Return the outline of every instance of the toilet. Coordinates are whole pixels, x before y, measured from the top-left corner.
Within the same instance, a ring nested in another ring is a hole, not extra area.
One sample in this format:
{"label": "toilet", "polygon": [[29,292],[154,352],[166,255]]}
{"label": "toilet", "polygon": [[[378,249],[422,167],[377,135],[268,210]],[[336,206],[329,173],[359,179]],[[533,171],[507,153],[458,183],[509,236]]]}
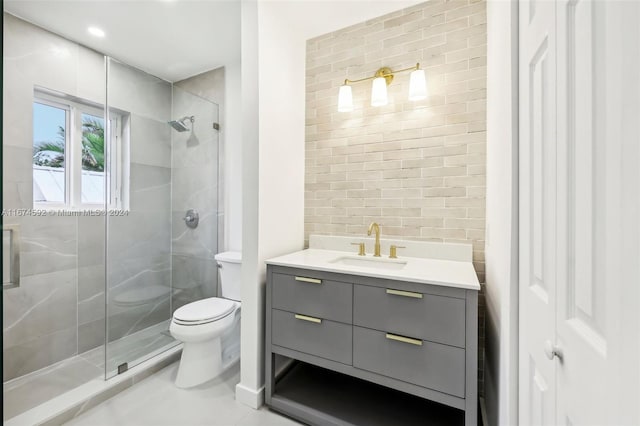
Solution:
{"label": "toilet", "polygon": [[241,276],[240,272],[241,260],[241,252],[223,252],[214,256],[220,272],[220,297],[207,298],[193,302],[181,307],[174,312],[170,327],[170,333],[177,340],[184,343],[175,386],[182,388],[193,387],[210,380],[217,376],[227,367],[239,359],[240,347]]}

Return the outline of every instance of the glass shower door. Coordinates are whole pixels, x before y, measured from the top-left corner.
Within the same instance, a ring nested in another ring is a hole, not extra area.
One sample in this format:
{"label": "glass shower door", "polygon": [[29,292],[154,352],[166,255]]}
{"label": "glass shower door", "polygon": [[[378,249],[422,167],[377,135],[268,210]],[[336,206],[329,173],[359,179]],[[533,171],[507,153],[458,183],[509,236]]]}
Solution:
{"label": "glass shower door", "polygon": [[3,135],[2,139],[3,329],[3,419],[7,420],[103,375],[104,315],[104,223],[102,194],[105,169],[99,146],[103,140],[105,92],[104,56],[6,13],[3,17]]}
{"label": "glass shower door", "polygon": [[[219,243],[219,170],[218,105],[194,94],[187,80],[173,84],[105,56],[6,13],[3,18],[3,123],[2,154],[3,314],[3,416],[5,421],[93,380],[112,376],[178,344],[168,333],[171,315],[177,307],[202,298],[217,295],[217,268],[214,259]],[[198,212],[198,225],[184,221],[188,211]]]}
{"label": "glass shower door", "polygon": [[107,183],[111,210],[124,214],[108,214],[106,224],[106,298],[107,314],[106,375],[107,379],[176,344],[167,331],[171,313],[171,139],[170,127],[172,87],[170,83],[109,58],[107,72],[107,97],[112,144],[107,151],[107,158],[113,172]]}
{"label": "glass shower door", "polygon": [[219,145],[218,130],[213,126],[218,120],[218,106],[165,81],[109,58],[107,94],[112,145],[107,157],[114,171],[107,180],[110,208],[125,215],[108,215],[106,223],[107,329],[106,362],[106,377],[110,377],[178,344],[168,332],[174,310],[189,302],[217,295],[217,267],[214,259],[218,246],[218,183]]}
{"label": "glass shower door", "polygon": [[[172,197],[171,201],[172,215],[172,312],[186,304],[204,298],[218,295],[217,285],[218,279],[217,265],[214,258],[218,251],[220,210],[219,201],[219,132],[217,128],[219,109],[217,104],[182,89],[181,82],[174,84],[172,116],[177,120],[187,116],[188,130],[182,131],[172,130]],[[193,211],[198,217],[197,225],[184,219]]]}

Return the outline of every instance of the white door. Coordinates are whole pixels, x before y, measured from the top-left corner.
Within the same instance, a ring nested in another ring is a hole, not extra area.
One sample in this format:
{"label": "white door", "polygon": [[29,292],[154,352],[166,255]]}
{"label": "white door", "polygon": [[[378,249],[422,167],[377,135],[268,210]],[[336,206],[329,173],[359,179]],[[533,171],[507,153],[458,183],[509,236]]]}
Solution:
{"label": "white door", "polygon": [[520,3],[520,358],[519,415],[521,424],[560,425],[640,425],[640,143],[640,2],[609,0],[538,0]]}
{"label": "white door", "polygon": [[555,2],[535,0],[520,3],[520,40],[519,44],[520,92],[520,147],[520,204],[520,288],[519,397],[519,416],[521,425],[548,425],[554,423],[556,398],[555,391],[556,364],[546,358],[544,350],[546,342],[554,343],[556,306],[556,101],[556,65]]}
{"label": "white door", "polygon": [[640,7],[637,1],[557,0],[557,52],[558,206],[557,345],[562,356],[557,360],[557,425],[639,425],[640,393],[638,389],[640,375],[639,328],[640,253],[638,249],[639,222],[638,195],[640,189],[638,156],[640,111],[640,31]]}

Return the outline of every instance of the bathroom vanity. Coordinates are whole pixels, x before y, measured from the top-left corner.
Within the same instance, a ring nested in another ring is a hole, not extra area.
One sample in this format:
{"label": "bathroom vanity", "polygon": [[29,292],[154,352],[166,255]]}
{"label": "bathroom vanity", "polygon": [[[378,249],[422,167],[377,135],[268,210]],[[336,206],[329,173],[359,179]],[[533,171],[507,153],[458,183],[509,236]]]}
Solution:
{"label": "bathroom vanity", "polygon": [[[410,411],[414,406],[415,416],[428,421],[430,413],[439,411],[436,403],[426,410],[419,405],[427,400],[458,409],[459,424],[477,425],[477,300],[480,287],[471,262],[471,248],[467,246],[402,241],[410,254],[436,257],[419,257],[401,256],[397,258],[362,256],[346,251],[353,238],[312,236],[309,249],[267,261],[265,366],[266,378],[265,401],[268,406],[309,424],[372,424],[390,415],[383,405],[387,399],[394,400],[392,423],[400,424],[397,404],[403,404],[401,411]],[[297,361],[282,371],[277,371],[276,354]],[[373,394],[357,400],[361,388]],[[295,380],[295,373],[308,379]],[[353,387],[354,393],[343,392]],[[353,396],[354,403],[346,402]]]}

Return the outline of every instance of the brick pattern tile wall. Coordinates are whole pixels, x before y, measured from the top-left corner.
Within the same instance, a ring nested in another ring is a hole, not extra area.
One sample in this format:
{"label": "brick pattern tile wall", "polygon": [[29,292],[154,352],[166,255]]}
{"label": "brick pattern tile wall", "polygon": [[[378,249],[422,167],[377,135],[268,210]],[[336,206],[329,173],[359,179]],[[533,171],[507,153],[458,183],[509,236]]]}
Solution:
{"label": "brick pattern tile wall", "polygon": [[[305,239],[310,234],[365,236],[369,222],[380,222],[383,237],[416,240],[472,243],[473,259],[480,281],[484,282],[486,127],[486,3],[482,0],[432,0],[427,2],[312,39],[307,42],[306,87],[306,110]],[[426,100],[414,102],[408,101],[409,73],[397,74],[388,89],[389,103],[383,107],[371,107],[370,102],[371,82],[356,83],[352,86],[355,111],[344,113],[337,112],[337,97],[339,88],[346,78],[357,79],[372,76],[378,68],[385,66],[395,69],[410,67],[418,62],[426,72],[429,95]],[[484,299],[481,294],[480,319],[480,344],[484,342]],[[479,378],[482,390],[483,372],[480,367]],[[480,346],[480,366],[483,362],[483,350]]]}

